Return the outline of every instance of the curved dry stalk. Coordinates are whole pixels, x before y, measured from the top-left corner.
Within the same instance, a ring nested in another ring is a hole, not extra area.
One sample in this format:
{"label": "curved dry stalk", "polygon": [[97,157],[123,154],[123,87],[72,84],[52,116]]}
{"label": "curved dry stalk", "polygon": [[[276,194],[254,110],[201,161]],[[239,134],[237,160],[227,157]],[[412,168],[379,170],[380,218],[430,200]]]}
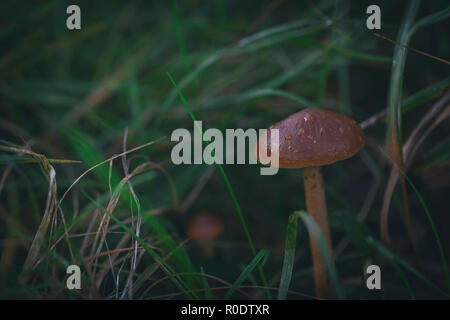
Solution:
{"label": "curved dry stalk", "polygon": [[49,189],[47,195],[46,206],[43,217],[34,238],[32,242],[23,266],[24,271],[21,276],[19,281],[23,284],[27,282],[28,278],[28,271],[32,270],[35,266],[36,261],[40,251],[41,244],[44,240],[48,228],[54,217],[56,198],[56,173],[53,167],[48,164],[49,172]]}
{"label": "curved dry stalk", "polygon": [[[405,171],[410,167],[416,153],[431,131],[441,122],[450,115],[449,105],[442,113],[441,111],[447,104],[450,99],[450,90],[446,90],[448,91],[432,106],[430,108],[413,131],[403,146],[403,150],[405,167]],[[399,179],[399,173],[395,166],[394,166],[391,171],[384,196],[380,219],[380,231],[381,237],[385,243],[391,244],[388,227],[388,218],[391,199],[396,185]],[[424,131],[425,126],[433,120],[440,112],[440,114],[430,126]]]}
{"label": "curved dry stalk", "polygon": [[63,194],[61,198],[58,203],[58,207],[60,207],[61,202],[62,202],[68,193],[74,186],[80,180],[88,173],[98,167],[112,160],[122,156],[129,153],[136,151],[148,146],[156,143],[161,141],[166,137],[162,137],[158,139],[147,143],[129,150],[113,156],[95,165],[84,172],[75,180]]}
{"label": "curved dry stalk", "polygon": [[[156,143],[161,141],[166,137],[162,137],[158,139],[147,143],[129,150],[113,156],[97,164],[83,172],[65,191],[60,199],[57,204],[57,210],[60,210],[60,207],[62,202],[65,198],[69,192],[83,177],[96,168],[115,159],[120,157],[124,155],[141,149],[148,146]],[[63,235],[61,237],[57,239],[51,247],[51,249],[54,249],[59,242],[63,239]],[[72,226],[70,226],[66,232],[70,231],[70,230]]]}

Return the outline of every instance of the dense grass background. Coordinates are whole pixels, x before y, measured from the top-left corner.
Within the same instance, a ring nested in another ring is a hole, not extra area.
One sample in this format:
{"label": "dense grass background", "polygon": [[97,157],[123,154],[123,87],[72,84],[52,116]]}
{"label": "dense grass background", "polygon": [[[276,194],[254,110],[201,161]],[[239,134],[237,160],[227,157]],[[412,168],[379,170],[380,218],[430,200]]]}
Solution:
{"label": "dense grass background", "polygon": [[[204,128],[266,128],[303,107],[332,108],[359,121],[368,140],[363,151],[351,159],[323,168],[335,256],[333,285],[339,297],[356,299],[449,298],[450,290],[446,258],[450,256],[449,209],[448,201],[450,176],[449,65],[385,41],[365,27],[369,1],[95,1],[78,1],[82,12],[82,30],[70,31],[65,27],[66,7],[74,2],[56,1],[1,1],[0,9],[0,298],[103,298],[107,299],[210,298],[279,298],[300,299],[314,296],[308,238],[308,215],[292,212],[306,209],[300,170],[280,170],[276,176],[261,176],[257,165],[223,165],[223,172],[214,165],[172,165],[170,135],[175,128],[194,130],[192,121],[179,95],[180,91]],[[448,2],[443,1],[380,1],[383,26],[377,33],[448,61],[450,55]],[[188,223],[201,212],[208,212],[223,223],[223,234],[206,244],[193,241],[187,236]],[[382,267],[382,291],[368,291],[365,285],[365,268],[372,263]],[[82,290],[70,291],[65,288],[66,268],[70,263],[82,266]],[[77,160],[81,163],[55,161],[47,159]],[[111,157],[138,147],[124,156]],[[178,93],[167,72],[179,87]]]}

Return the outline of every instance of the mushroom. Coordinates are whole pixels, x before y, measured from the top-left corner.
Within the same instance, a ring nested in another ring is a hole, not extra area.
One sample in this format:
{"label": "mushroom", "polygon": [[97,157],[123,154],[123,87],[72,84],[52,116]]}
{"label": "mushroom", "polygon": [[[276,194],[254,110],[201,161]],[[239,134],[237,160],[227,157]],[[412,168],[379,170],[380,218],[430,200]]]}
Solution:
{"label": "mushroom", "polygon": [[[363,147],[365,140],[364,132],[355,121],[343,115],[328,110],[307,108],[290,116],[283,120],[271,126],[268,130],[267,139],[260,139],[258,146],[262,150],[267,149],[267,154],[270,155],[270,129],[279,129],[279,168],[302,169],[307,210],[321,230],[325,238],[331,254],[331,240],[329,228],[325,195],[321,166],[327,165],[353,156]],[[309,237],[312,257],[316,295],[321,298],[331,298],[331,292],[327,277],[326,266],[314,236],[310,233]]]}
{"label": "mushroom", "polygon": [[207,256],[211,256],[213,252],[212,253],[212,248],[209,242],[219,237],[223,230],[223,226],[222,222],[212,215],[205,212],[203,212],[198,214],[190,221],[187,232],[188,236],[193,240],[199,243],[202,248]]}

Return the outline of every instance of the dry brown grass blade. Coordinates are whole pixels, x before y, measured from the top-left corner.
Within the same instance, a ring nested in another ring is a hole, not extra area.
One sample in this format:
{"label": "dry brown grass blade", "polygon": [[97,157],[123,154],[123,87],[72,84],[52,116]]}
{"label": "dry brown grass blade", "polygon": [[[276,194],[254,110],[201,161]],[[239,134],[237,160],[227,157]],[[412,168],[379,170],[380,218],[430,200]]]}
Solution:
{"label": "dry brown grass blade", "polygon": [[[110,199],[106,208],[106,212],[113,213],[117,205],[121,192],[123,188],[130,180],[133,177],[148,170],[155,169],[155,164],[147,162],[140,165],[132,171],[132,172],[122,179],[115,189]],[[110,220],[109,216],[104,215],[105,219],[102,219],[102,222],[99,227],[97,232],[102,233],[102,237],[97,249],[100,250],[104,241]]]}
{"label": "dry brown grass blade", "polygon": [[[120,252],[113,252],[115,253],[111,253],[108,257],[110,262],[109,264],[105,264],[104,268],[99,271],[98,275],[96,278],[95,283],[96,287],[99,287],[108,273],[111,269],[111,265],[115,265],[120,259],[118,259]],[[124,248],[129,241],[130,241],[131,237],[128,233],[125,233],[116,246],[116,249],[120,249]],[[94,269],[98,268],[97,267],[96,265],[97,257],[95,257],[94,265]],[[92,247],[93,249],[96,247]]]}
{"label": "dry brown grass blade", "polygon": [[387,114],[387,109],[383,109],[383,110],[373,115],[367,119],[359,123],[360,127],[364,130],[374,125],[380,121],[382,119],[384,119]]}
{"label": "dry brown grass blade", "polygon": [[[102,257],[108,255],[124,252],[130,252],[135,250],[135,249],[134,245],[133,247],[124,248],[120,248],[112,249],[107,251],[101,252],[97,255],[97,254],[90,256],[86,258],[87,261],[91,261],[98,257]],[[147,245],[151,248],[155,250],[159,248],[151,245]],[[144,247],[140,246],[136,247],[139,249],[144,249]]]}
{"label": "dry brown grass blade", "polygon": [[[133,240],[132,243],[133,253],[131,256],[130,271],[127,282],[123,291],[122,298],[126,294],[127,290],[129,293],[129,299],[132,299],[133,283],[134,273],[136,269],[137,265],[137,255],[139,246],[137,240]],[[131,219],[132,229],[139,238],[142,220],[141,213],[141,208],[139,200],[132,185],[128,179],[127,184],[128,188],[132,196],[137,208],[137,222],[135,226],[134,219],[133,209],[131,206]],[[126,157],[126,153],[122,157],[122,164],[125,177],[129,175],[129,164]],[[126,152],[127,140],[128,132],[128,128],[125,128],[123,140],[123,152]],[[117,293],[118,291],[118,283],[117,285]]]}
{"label": "dry brown grass blade", "polygon": [[95,225],[95,223],[99,214],[100,209],[98,208],[97,207],[94,211],[94,214],[93,214],[89,223],[88,228],[82,242],[80,249],[80,256],[84,257],[84,253],[89,243],[90,238],[91,240],[91,235],[96,234],[93,232],[92,231]]}
{"label": "dry brown grass blade", "polygon": [[[40,163],[44,174],[49,184],[49,188],[47,196],[46,205],[43,217],[27,254],[23,267],[23,271],[19,280],[22,284],[27,282],[28,278],[28,273],[38,264],[36,264],[39,254],[41,246],[47,234],[48,227],[54,228],[53,227],[56,223],[56,213],[58,209],[56,207],[57,195],[56,172],[50,163],[77,163],[77,161],[60,159],[48,159],[45,155],[36,153],[30,150],[23,148],[8,146],[0,146],[0,150],[16,153],[20,155],[30,155],[36,162]],[[73,258],[73,253],[69,242],[68,242],[70,252]],[[62,220],[65,226],[64,216],[60,210]],[[51,234],[50,232],[49,242],[52,238]]]}
{"label": "dry brown grass blade", "polygon": [[80,180],[87,174],[91,171],[100,166],[124,155],[125,154],[131,153],[151,145],[160,142],[166,137],[162,137],[158,139],[139,146],[122,153],[113,156],[101,162],[90,168],[81,174],[69,187],[64,193],[61,198],[58,205],[59,207],[60,203],[64,200],[68,193],[78,182]]}
{"label": "dry brown grass blade", "polygon": [[409,50],[428,57],[435,60],[439,61],[448,65],[450,65],[450,61],[437,57],[417,49],[411,47],[401,43],[393,40],[380,34],[376,33],[374,33],[374,35],[391,43],[397,45],[401,46]]}
{"label": "dry brown grass blade", "polygon": [[[112,194],[106,208],[106,211],[112,214],[116,207],[120,197],[121,192],[124,186],[134,175],[144,171],[145,163],[137,168],[130,174],[122,179]],[[105,242],[110,219],[108,215],[104,213],[101,221],[98,227],[96,235],[94,241],[94,245],[92,248],[96,247],[96,251],[95,255],[98,256]],[[141,167],[143,171],[140,171]],[[97,281],[97,287],[99,284]]]}
{"label": "dry brown grass blade", "polygon": [[390,238],[388,226],[389,226],[388,221],[389,212],[390,204],[394,190],[398,180],[398,170],[394,170],[394,166],[391,170],[390,175],[383,198],[383,202],[380,217],[380,235],[383,242],[389,245],[393,244],[392,243]]}
{"label": "dry brown grass blade", "polygon": [[[57,195],[56,172],[45,155],[36,153],[30,150],[23,148],[7,146],[0,146],[0,150],[16,153],[20,155],[28,155],[34,158],[41,166],[41,168],[48,182],[49,186],[44,214],[40,224],[29,249],[23,267],[23,272],[21,273],[19,281],[23,284],[28,280],[29,271],[34,268],[43,242],[47,234],[48,227],[53,225],[56,221],[56,205]],[[60,162],[74,162],[70,160],[57,160]]]}
{"label": "dry brown grass blade", "polygon": [[[135,168],[132,172],[122,179],[118,185],[115,189],[110,199],[106,208],[106,211],[112,214],[117,206],[118,201],[120,197],[121,191],[125,185],[129,182],[131,178],[139,174],[144,172],[159,167],[151,162],[147,162],[142,164]],[[105,242],[110,221],[110,217],[108,215],[104,214],[101,222],[98,228],[96,236],[94,240],[94,244],[96,244],[96,251],[95,255],[99,254]],[[101,275],[97,280],[97,286],[99,286],[103,280],[104,276],[110,267],[111,266],[105,265]],[[128,238],[125,234],[126,239],[129,240],[129,235]]]}
{"label": "dry brown grass blade", "polygon": [[[66,191],[56,205],[57,194],[56,181],[55,177],[56,173],[54,169],[50,164],[48,160],[44,155],[36,153],[26,149],[13,147],[0,146],[0,150],[29,155],[39,160],[42,166],[45,175],[49,183],[49,189],[46,207],[42,221],[35,236],[24,264],[24,271],[21,277],[21,283],[25,283],[28,279],[27,272],[38,265],[42,260],[37,260],[42,242],[44,239],[51,222],[55,219],[57,210],[61,210],[60,205],[67,194],[80,179],[86,174],[100,165],[126,154],[143,148],[154,143],[158,142],[164,138],[159,139],[137,147],[123,153],[116,155],[93,167],[84,172],[81,176],[76,179]],[[68,235],[69,229],[65,228],[65,235],[56,240],[50,247],[54,249],[61,239],[65,238],[68,239]],[[133,171],[132,175],[138,174],[143,169],[142,165]],[[63,221],[64,225],[65,227],[65,221]]]}
{"label": "dry brown grass blade", "polygon": [[382,208],[380,216],[380,235],[383,242],[387,245],[391,247],[392,245],[389,234],[388,227],[388,216],[391,198],[398,180],[400,180],[403,204],[406,218],[406,225],[408,237],[413,245],[414,249],[416,249],[416,243],[412,228],[412,225],[409,210],[407,195],[405,178],[399,175],[399,169],[405,173],[404,160],[399,151],[401,148],[399,145],[398,133],[394,130],[392,133],[392,139],[390,149],[393,153],[393,157],[396,165],[392,166],[390,175],[384,195]]}
{"label": "dry brown grass blade", "polygon": [[20,155],[24,154],[32,156],[33,158],[24,159],[20,159],[19,161],[24,162],[38,163],[42,163],[44,160],[46,163],[65,164],[76,163],[80,163],[82,162],[77,160],[59,159],[55,159],[47,158],[45,155],[36,153],[27,149],[15,147],[7,146],[0,145],[0,150],[19,154]]}
{"label": "dry brown grass blade", "polygon": [[46,206],[42,220],[33,240],[29,250],[23,266],[24,272],[20,278],[21,283],[25,283],[28,278],[28,271],[32,270],[37,259],[40,251],[41,245],[44,241],[49,226],[55,215],[55,207],[57,190],[56,183],[56,173],[54,169],[51,165],[47,163],[48,169],[49,171],[48,176],[49,188],[47,197]]}
{"label": "dry brown grass blade", "polygon": [[[86,175],[90,172],[96,168],[117,158],[121,157],[125,154],[128,154],[141,149],[158,142],[162,141],[166,137],[163,137],[158,139],[139,146],[129,150],[113,156],[101,162],[85,171],[77,178],[74,181],[66,190],[63,194],[59,201],[58,200],[57,209],[59,210],[62,202],[75,185]],[[70,226],[66,231],[65,236],[61,236],[54,242],[50,248],[52,251],[56,247],[61,240],[67,237],[68,232],[70,231],[72,226]],[[96,242],[98,238],[99,233],[97,231],[96,235],[97,235],[91,248],[92,248],[91,255],[94,253],[96,247]],[[147,163],[147,165],[152,165],[158,169],[158,165],[151,164]],[[103,215],[103,220],[100,224],[101,226],[104,222],[105,217]],[[140,173],[135,170],[132,175]],[[91,222],[93,223],[92,228],[95,223],[95,219]],[[88,242],[85,242],[84,245],[87,246]],[[36,265],[42,261],[40,259]],[[86,247],[82,248],[85,250]],[[95,270],[93,273],[95,274]]]}
{"label": "dry brown grass blade", "polygon": [[411,153],[411,158],[415,155],[420,146],[426,138],[431,132],[431,131],[435,129],[439,124],[450,116],[450,105],[447,105],[446,109],[440,114],[425,132],[421,135],[417,143],[411,146],[410,150],[407,150]]}
{"label": "dry brown grass blade", "polygon": [[450,90],[447,90],[444,94],[442,98],[438,101],[422,119],[416,128],[414,129],[409,138],[404,145],[403,152],[405,156],[405,163],[407,168],[409,167],[417,151],[425,139],[432,130],[441,122],[448,116],[447,111],[441,112],[432,125],[423,133],[423,129],[427,123],[429,123],[444,107],[450,99]]}
{"label": "dry brown grass blade", "polygon": [[[405,168],[401,169],[405,172],[410,166],[417,151],[428,135],[436,126],[448,116],[448,106],[445,112],[440,112],[450,99],[450,91],[447,91],[428,111],[423,117],[404,144],[403,149]],[[400,177],[397,167],[395,165],[391,171],[384,196],[380,219],[380,231],[381,237],[385,243],[391,244],[388,228],[388,219],[390,204],[395,187]],[[425,127],[431,120],[441,113],[432,125],[421,135]],[[408,232],[412,232],[412,230],[408,230]]]}

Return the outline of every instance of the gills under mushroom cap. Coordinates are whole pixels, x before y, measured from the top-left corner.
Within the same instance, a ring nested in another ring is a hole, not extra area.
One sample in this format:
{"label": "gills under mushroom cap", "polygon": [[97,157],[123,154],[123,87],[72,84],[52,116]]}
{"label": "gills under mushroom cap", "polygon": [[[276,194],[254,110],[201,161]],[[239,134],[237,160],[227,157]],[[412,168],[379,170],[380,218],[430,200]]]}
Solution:
{"label": "gills under mushroom cap", "polygon": [[357,122],[343,115],[328,110],[307,108],[290,116],[283,120],[269,127],[267,137],[267,145],[262,138],[258,143],[258,148],[267,148],[267,154],[270,155],[270,133],[271,129],[279,129],[279,168],[301,168],[313,166],[320,166],[330,164],[350,157],[357,153],[363,146],[365,142],[365,137],[363,132]]}

